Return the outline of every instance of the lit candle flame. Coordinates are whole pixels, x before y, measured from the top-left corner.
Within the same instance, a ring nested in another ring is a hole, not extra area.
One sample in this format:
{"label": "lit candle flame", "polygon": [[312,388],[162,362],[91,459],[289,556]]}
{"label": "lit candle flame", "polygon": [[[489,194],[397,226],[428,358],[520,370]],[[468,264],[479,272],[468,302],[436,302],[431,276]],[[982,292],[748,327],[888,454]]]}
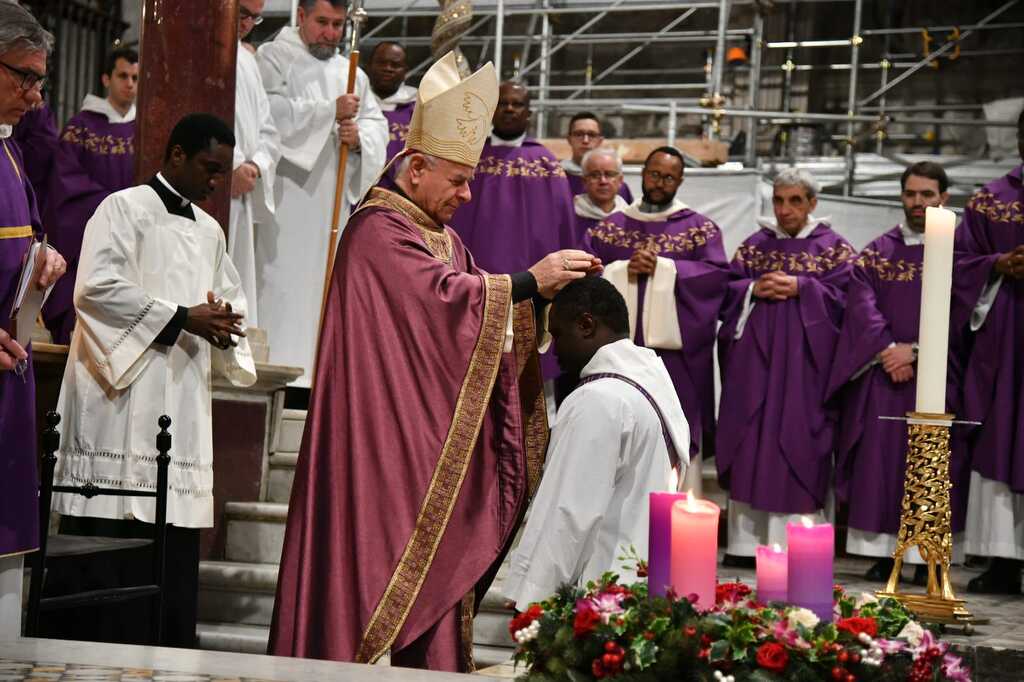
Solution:
{"label": "lit candle flame", "polygon": [[807,516],[801,516],[801,522],[805,528],[813,528],[814,526],[813,520]]}
{"label": "lit candle flame", "polygon": [[781,547],[778,543],[774,543],[773,546],[773,552],[776,553],[781,553],[782,551]]}
{"label": "lit candle flame", "polygon": [[692,512],[696,512],[700,510],[697,504],[692,489],[691,489],[686,492],[686,501],[687,511]]}
{"label": "lit candle flame", "polygon": [[679,476],[678,471],[674,468],[672,468],[669,480],[669,492],[677,492],[678,490]]}

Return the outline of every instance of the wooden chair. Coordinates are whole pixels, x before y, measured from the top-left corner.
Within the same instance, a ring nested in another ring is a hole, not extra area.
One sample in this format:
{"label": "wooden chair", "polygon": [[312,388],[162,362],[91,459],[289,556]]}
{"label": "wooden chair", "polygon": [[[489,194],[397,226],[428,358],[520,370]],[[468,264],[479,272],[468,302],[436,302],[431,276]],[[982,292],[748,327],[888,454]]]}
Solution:
{"label": "wooden chair", "polygon": [[[40,533],[39,550],[35,553],[30,585],[28,615],[25,631],[27,637],[38,636],[40,612],[62,610],[84,606],[112,604],[147,598],[153,599],[150,637],[154,646],[162,643],[163,591],[165,572],[166,520],[169,456],[172,440],[168,428],[172,421],[166,414],[158,419],[160,430],[156,438],[157,456],[157,491],[143,491],[100,488],[90,483],[83,486],[53,486],[53,478],[60,438],[57,428],[61,418],[54,410],[46,414],[47,425],[42,436],[44,454],[42,458],[39,513]],[[52,496],[54,492],[77,494],[89,498],[100,495],[127,497],[148,497],[156,499],[156,513],[152,539],[94,537],[57,534],[49,537],[49,525]],[[99,589],[51,597],[42,598],[47,558],[89,556],[152,545],[152,582],[148,584]]]}

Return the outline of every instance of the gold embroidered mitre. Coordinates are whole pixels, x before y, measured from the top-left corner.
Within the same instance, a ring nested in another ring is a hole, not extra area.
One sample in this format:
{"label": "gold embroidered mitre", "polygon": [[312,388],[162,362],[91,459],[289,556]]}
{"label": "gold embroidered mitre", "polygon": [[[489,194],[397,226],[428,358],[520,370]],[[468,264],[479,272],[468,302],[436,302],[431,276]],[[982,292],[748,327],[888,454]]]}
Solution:
{"label": "gold embroidered mitre", "polygon": [[429,69],[422,79],[418,91],[416,103],[406,139],[405,150],[412,149],[457,163],[475,167],[479,160],[483,146],[491,130],[493,116],[498,100],[498,81],[494,67],[490,62],[467,78],[462,80],[454,53],[449,52]]}

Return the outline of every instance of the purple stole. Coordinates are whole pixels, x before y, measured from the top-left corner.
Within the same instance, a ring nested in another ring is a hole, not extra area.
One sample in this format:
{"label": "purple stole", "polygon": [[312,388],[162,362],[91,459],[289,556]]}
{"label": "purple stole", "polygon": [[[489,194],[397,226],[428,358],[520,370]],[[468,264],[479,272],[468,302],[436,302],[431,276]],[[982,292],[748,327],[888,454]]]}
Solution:
{"label": "purple stole", "polygon": [[415,101],[397,105],[394,111],[384,111],[383,113],[388,123],[389,141],[387,146],[385,164],[393,158],[404,149],[409,126],[413,113]]}
{"label": "purple stole", "polygon": [[[765,227],[742,243],[731,263],[732,277],[721,312],[722,326],[718,336],[722,383],[716,453],[719,479],[732,498],[761,511],[776,513],[811,513],[823,507],[830,477],[835,417],[823,404],[845,304],[845,292],[855,252],[848,242],[822,222],[804,239],[782,239]],[[782,302],[757,300],[739,339],[734,338],[748,288],[760,275],[778,270],[799,278],[799,296]]]}

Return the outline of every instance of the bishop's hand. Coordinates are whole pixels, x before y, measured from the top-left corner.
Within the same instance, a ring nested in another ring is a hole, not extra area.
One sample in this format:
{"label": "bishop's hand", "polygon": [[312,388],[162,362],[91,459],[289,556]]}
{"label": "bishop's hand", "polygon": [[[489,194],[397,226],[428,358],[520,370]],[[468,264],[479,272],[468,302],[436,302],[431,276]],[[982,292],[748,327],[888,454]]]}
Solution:
{"label": "bishop's hand", "polygon": [[14,369],[18,361],[27,359],[27,352],[5,331],[0,328],[0,371],[9,371]]}
{"label": "bishop's hand", "polygon": [[243,319],[242,314],[234,313],[229,303],[217,299],[213,292],[207,291],[207,303],[190,307],[184,329],[207,340],[213,346],[220,349],[225,349],[238,345],[231,336],[246,337],[240,326]]}
{"label": "bishop's hand", "polygon": [[551,300],[560,289],[573,280],[601,272],[601,260],[581,250],[566,249],[551,253],[529,269],[537,282],[538,293],[546,299]]}

